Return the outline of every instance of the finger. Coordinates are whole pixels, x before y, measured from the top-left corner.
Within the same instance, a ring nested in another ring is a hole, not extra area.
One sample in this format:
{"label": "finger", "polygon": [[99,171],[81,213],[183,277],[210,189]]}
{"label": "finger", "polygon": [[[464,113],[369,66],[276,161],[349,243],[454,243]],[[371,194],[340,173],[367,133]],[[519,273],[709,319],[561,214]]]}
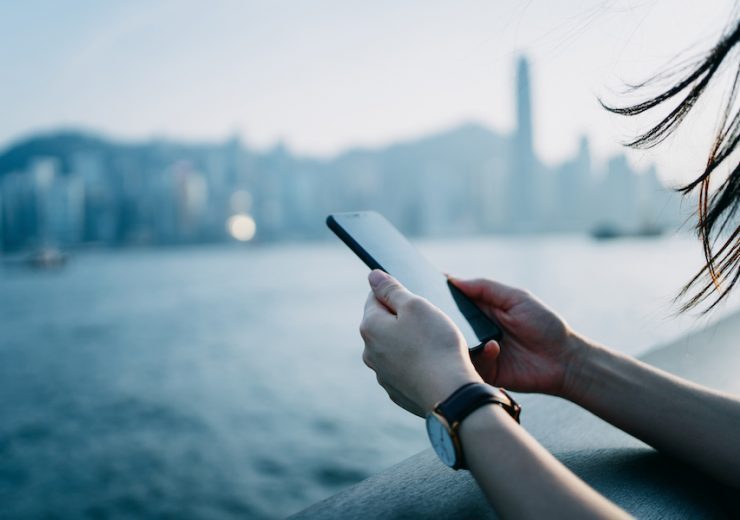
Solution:
{"label": "finger", "polygon": [[448,280],[471,299],[484,302],[500,308],[506,309],[512,306],[517,300],[521,294],[520,290],[495,281],[481,278],[477,279],[463,280],[448,275]]}
{"label": "finger", "polygon": [[403,285],[394,278],[381,270],[375,269],[369,275],[369,282],[373,292],[378,300],[389,308],[392,312],[397,314],[398,308],[406,301],[414,297]]}
{"label": "finger", "polygon": [[480,364],[482,362],[483,364],[490,363],[495,363],[501,352],[500,344],[495,340],[488,340],[481,348],[477,349],[472,353],[471,359],[476,365],[476,363]]}
{"label": "finger", "polygon": [[496,340],[489,340],[483,347],[483,353],[488,359],[493,360],[497,359],[501,352],[501,348],[499,344]]}
{"label": "finger", "polygon": [[394,316],[379,302],[378,302],[373,293],[370,292],[366,301],[365,304],[362,318],[359,325],[359,332],[363,340],[367,344],[371,337],[373,329],[377,326],[376,323],[379,317],[384,313],[390,316]]}
{"label": "finger", "polygon": [[498,358],[501,352],[499,344],[494,340],[489,340],[476,354],[472,360],[477,372],[482,376],[486,383],[493,385],[498,385],[499,381]]}
{"label": "finger", "polygon": [[398,318],[388,307],[378,300],[374,293],[371,290],[366,300],[363,313],[363,317],[361,322],[361,326],[370,327],[375,326],[372,324],[377,324],[378,320],[382,321],[390,319],[394,320]]}
{"label": "finger", "polygon": [[388,308],[381,303],[375,295],[373,291],[370,291],[366,300],[364,308],[364,316],[368,316],[372,315],[377,312],[383,314],[390,315],[391,313]]}
{"label": "finger", "polygon": [[363,362],[366,366],[368,368],[374,371],[376,371],[375,370],[372,364],[369,353],[367,348],[366,347],[363,351],[362,358]]}

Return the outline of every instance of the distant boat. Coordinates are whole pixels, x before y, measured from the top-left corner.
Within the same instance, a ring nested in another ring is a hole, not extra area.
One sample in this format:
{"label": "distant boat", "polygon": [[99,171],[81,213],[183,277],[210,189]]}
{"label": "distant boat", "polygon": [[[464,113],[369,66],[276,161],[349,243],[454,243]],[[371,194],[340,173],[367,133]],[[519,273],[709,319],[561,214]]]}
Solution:
{"label": "distant boat", "polygon": [[38,269],[47,269],[63,267],[66,263],[68,258],[68,254],[54,247],[50,247],[46,246],[38,249],[30,253],[25,259],[25,263],[31,267]]}
{"label": "distant boat", "polygon": [[591,230],[590,235],[593,239],[600,240],[607,240],[611,239],[618,238],[623,235],[621,231],[615,227],[610,225],[601,225]]}
{"label": "distant boat", "polygon": [[608,224],[604,224],[594,228],[590,233],[591,237],[596,240],[609,240],[621,238],[635,237],[642,238],[651,238],[661,236],[665,230],[657,226],[651,225],[645,225],[634,231],[625,231],[621,230],[615,226]]}

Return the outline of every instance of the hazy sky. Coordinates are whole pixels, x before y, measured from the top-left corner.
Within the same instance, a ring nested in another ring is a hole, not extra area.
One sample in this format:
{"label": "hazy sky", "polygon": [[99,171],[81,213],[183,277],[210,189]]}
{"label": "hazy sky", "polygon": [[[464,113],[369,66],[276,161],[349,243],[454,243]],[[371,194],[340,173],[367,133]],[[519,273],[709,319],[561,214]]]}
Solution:
{"label": "hazy sky", "polygon": [[[619,142],[643,126],[605,113],[596,103],[596,95],[619,101],[624,82],[641,81],[687,49],[689,57],[711,46],[733,13],[733,0],[595,1],[556,0],[524,1],[286,1],[64,1],[0,1],[0,148],[35,130],[74,126],[99,130],[116,137],[139,139],[155,136],[194,139],[221,139],[236,131],[252,146],[264,148],[282,138],[295,152],[327,155],[355,145],[376,146],[472,120],[506,131],[513,127],[513,60],[520,51],[531,56],[536,149],[545,162],[554,162],[574,153],[580,133],[590,135],[596,157],[602,159],[619,150]],[[657,151],[631,153],[630,160],[639,166],[657,162],[664,178],[683,179],[704,161],[715,122],[716,104],[722,89],[716,89],[713,101],[699,107],[690,129]]]}

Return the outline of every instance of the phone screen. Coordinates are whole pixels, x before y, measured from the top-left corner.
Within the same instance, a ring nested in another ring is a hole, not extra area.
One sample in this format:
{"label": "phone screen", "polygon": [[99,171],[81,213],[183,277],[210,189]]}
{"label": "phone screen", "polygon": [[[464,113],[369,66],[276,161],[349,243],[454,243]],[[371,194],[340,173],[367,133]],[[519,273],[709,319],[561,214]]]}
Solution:
{"label": "phone screen", "polygon": [[425,298],[446,313],[460,329],[471,351],[480,348],[490,339],[499,340],[502,336],[502,328],[489,318],[422,255],[390,222],[377,212],[365,211],[333,214],[327,218],[327,226],[372,269],[381,269],[395,277],[412,292]]}

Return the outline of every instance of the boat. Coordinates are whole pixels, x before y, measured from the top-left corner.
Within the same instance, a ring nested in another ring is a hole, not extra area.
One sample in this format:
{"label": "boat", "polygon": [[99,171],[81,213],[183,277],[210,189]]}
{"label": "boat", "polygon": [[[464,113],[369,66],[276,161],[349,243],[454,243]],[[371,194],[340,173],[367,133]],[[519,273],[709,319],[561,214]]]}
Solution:
{"label": "boat", "polygon": [[25,263],[31,267],[37,269],[49,269],[60,268],[64,266],[68,259],[68,254],[55,247],[46,246],[38,249],[30,253],[25,259]]}
{"label": "boat", "polygon": [[664,234],[665,230],[657,226],[651,225],[645,225],[633,231],[624,231],[615,226],[608,224],[604,224],[593,228],[590,232],[590,236],[596,240],[609,240],[623,238],[652,238],[660,236]]}

